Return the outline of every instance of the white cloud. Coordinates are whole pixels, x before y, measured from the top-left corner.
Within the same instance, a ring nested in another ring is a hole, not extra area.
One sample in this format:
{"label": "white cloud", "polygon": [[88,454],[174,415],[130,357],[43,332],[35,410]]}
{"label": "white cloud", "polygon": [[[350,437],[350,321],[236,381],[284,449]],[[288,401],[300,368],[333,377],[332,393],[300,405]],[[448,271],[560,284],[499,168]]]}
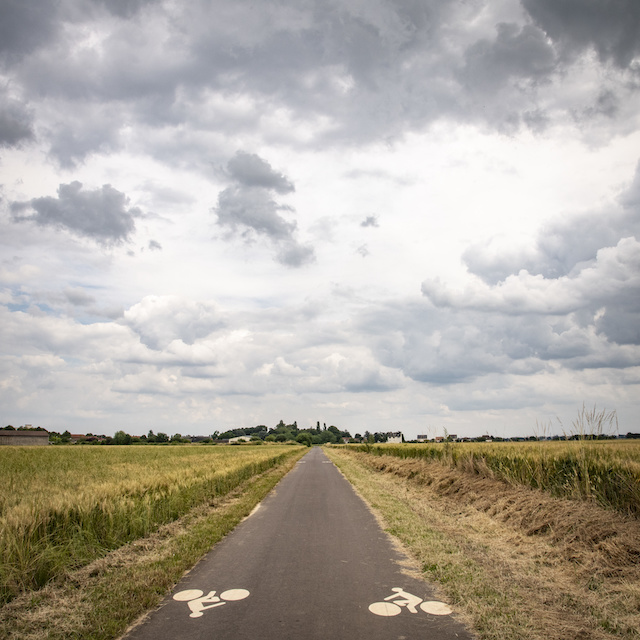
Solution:
{"label": "white cloud", "polygon": [[537,418],[574,410],[587,400],[618,409],[621,421],[637,413],[639,374],[640,172],[639,168],[638,11],[631,0],[608,7],[596,2],[361,0],[289,2],[130,0],[71,0],[46,4],[13,0],[0,6],[0,141],[3,171],[0,205],[1,404],[5,423],[38,423],[96,431],[166,429],[207,433],[219,428],[290,420],[335,423],[353,431],[403,429],[412,437],[429,425],[468,435],[493,428],[528,435]]}

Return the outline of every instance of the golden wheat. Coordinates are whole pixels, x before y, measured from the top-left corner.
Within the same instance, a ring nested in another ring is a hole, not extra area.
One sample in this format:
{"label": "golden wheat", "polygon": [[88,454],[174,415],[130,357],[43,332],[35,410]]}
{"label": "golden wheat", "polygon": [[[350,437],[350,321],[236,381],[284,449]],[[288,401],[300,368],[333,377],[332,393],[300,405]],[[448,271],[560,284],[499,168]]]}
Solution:
{"label": "golden wheat", "polygon": [[146,535],[161,524],[172,521],[199,505],[227,493],[244,481],[280,463],[299,447],[262,446],[94,447],[8,447],[0,449],[0,467],[3,471],[3,483],[0,487],[0,602],[10,600],[19,592],[40,587],[54,578],[136,538]]}
{"label": "golden wheat", "polygon": [[603,506],[640,517],[640,441],[631,440],[611,441],[572,440],[567,441],[512,442],[496,443],[466,443],[379,445],[348,445],[374,455],[390,455],[402,458],[420,458],[437,461],[459,469],[483,475],[491,475],[511,483],[521,484],[546,491],[555,496],[592,500]]}

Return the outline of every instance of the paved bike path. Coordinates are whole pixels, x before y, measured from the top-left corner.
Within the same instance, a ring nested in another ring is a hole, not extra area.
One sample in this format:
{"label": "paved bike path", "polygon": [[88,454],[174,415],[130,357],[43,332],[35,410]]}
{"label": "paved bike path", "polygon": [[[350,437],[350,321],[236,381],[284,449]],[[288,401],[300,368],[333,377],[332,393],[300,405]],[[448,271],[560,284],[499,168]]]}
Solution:
{"label": "paved bike path", "polygon": [[319,447],[312,449],[263,501],[254,513],[209,552],[145,621],[125,636],[127,640],[355,640],[472,639],[471,635],[436,600],[428,584],[403,572],[401,563],[404,559],[351,486]]}

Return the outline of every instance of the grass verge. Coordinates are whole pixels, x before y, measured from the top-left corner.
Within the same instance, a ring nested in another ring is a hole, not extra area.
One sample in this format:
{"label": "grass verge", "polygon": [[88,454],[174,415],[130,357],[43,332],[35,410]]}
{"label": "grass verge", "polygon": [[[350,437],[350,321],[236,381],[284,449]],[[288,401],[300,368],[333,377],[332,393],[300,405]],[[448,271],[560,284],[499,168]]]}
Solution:
{"label": "grass verge", "polygon": [[402,460],[388,456],[372,456],[357,451],[329,448],[326,452],[383,520],[385,529],[401,541],[420,566],[425,579],[436,584],[481,640],[564,640],[569,637],[583,640],[640,639],[640,526],[637,521],[587,503],[558,499],[530,488],[510,486],[503,481],[483,477],[423,460]]}
{"label": "grass verge", "polygon": [[160,528],[154,533],[115,550],[102,558],[49,584],[37,592],[23,594],[0,609],[0,639],[5,640],[104,640],[117,638],[138,618],[158,604],[164,596],[189,569],[217,542],[232,530],[267,494],[307,451],[306,447],[297,451],[278,466],[248,480],[227,495],[208,504],[197,507],[181,518]]}

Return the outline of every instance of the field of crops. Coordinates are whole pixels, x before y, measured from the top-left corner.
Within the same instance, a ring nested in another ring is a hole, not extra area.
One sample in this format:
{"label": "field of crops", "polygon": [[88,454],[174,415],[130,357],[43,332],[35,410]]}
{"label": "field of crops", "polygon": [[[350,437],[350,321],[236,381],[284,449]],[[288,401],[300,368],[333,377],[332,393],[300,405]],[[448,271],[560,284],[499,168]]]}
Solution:
{"label": "field of crops", "polygon": [[514,484],[521,484],[546,491],[557,497],[592,500],[607,508],[640,517],[640,440],[604,441],[577,440],[572,441],[509,442],[499,443],[467,443],[348,445],[349,448],[367,452],[372,455],[388,455],[403,458],[416,458],[440,462],[467,472],[498,478]]}
{"label": "field of crops", "polygon": [[177,519],[193,508],[224,495],[248,479],[279,464],[298,451],[298,446],[239,446],[111,447],[6,447],[0,448],[0,468],[3,474],[0,489],[0,603],[9,601],[21,592],[40,587],[54,578],[89,562],[108,551],[152,532],[160,525]]}

